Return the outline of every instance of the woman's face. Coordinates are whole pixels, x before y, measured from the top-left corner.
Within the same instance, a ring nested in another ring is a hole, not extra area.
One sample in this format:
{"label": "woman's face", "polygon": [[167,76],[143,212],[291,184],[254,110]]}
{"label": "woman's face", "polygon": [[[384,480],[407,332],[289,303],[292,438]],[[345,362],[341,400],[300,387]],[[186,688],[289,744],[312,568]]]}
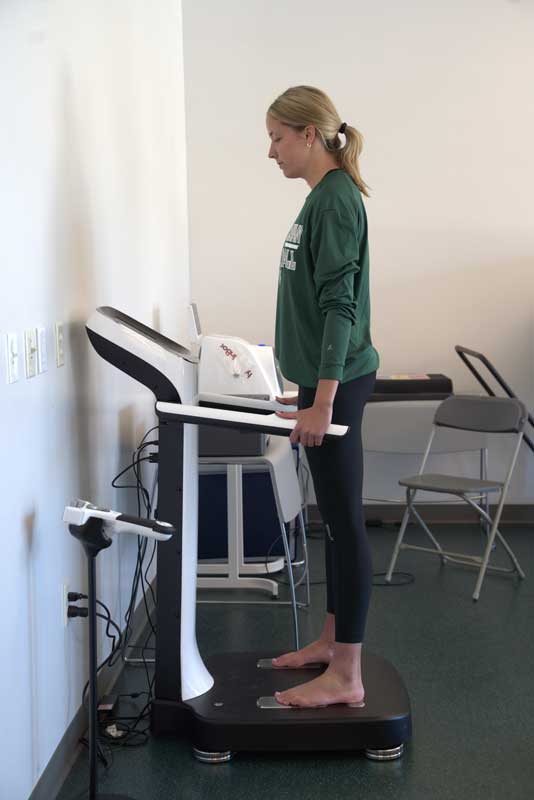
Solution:
{"label": "woman's face", "polygon": [[312,148],[307,146],[307,142],[311,142],[310,131],[308,127],[303,131],[299,131],[277,120],[268,114],[266,120],[267,130],[271,143],[268,154],[269,158],[275,159],[286,178],[299,178],[304,176],[309,160]]}

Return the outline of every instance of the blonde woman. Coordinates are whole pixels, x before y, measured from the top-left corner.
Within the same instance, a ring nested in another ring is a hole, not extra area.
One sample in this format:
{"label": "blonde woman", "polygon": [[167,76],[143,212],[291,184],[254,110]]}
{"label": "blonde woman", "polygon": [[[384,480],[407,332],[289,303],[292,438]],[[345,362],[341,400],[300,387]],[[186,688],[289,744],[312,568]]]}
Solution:
{"label": "blonde woman", "polygon": [[[279,412],[280,417],[298,420],[290,440],[301,443],[306,449],[319,509],[325,525],[327,599],[326,618],[320,638],[298,651],[273,659],[274,667],[299,667],[314,661],[329,665],[317,678],[275,695],[279,703],[306,707],[365,702],[361,671],[361,651],[372,584],[371,556],[363,517],[361,421],[365,404],[373,391],[379,359],[370,335],[369,266],[366,213],[361,196],[369,193],[360,175],[358,159],[363,139],[355,128],[343,122],[328,96],[314,87],[300,86],[286,90],[269,106],[266,121],[270,141],[269,158],[275,160],[286,178],[303,178],[311,189],[299,214],[291,224],[282,252],[279,274],[275,349],[284,377],[298,385],[298,412]],[[351,426],[343,440],[323,442],[324,433],[331,422]]]}

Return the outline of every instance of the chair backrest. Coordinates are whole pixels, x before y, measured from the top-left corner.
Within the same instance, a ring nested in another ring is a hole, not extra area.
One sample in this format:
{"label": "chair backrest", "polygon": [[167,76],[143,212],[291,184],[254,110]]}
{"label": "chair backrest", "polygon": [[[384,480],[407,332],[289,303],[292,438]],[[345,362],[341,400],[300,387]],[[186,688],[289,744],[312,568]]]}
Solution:
{"label": "chair backrest", "polygon": [[[442,401],[424,401],[400,401],[368,403],[365,408],[362,425],[362,442],[366,454],[396,454],[404,456],[424,454],[427,446],[429,435],[437,409]],[[441,453],[448,454],[480,450],[488,446],[487,434],[478,432],[469,432],[447,428],[442,428],[437,430],[432,446],[433,454]]]}
{"label": "chair backrest", "polygon": [[491,397],[471,395],[453,395],[442,402],[435,413],[434,424],[438,426],[490,433],[519,433],[523,431],[527,420],[527,412],[523,403],[516,398]]}

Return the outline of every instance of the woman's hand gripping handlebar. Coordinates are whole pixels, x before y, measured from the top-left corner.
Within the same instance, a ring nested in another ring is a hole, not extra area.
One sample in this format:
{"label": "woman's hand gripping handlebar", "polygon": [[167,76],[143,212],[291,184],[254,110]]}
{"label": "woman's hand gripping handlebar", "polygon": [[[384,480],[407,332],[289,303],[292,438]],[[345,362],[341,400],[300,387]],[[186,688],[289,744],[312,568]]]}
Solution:
{"label": "woman's hand gripping handlebar", "polygon": [[[290,437],[290,443],[295,444],[300,443],[306,447],[320,446],[331,424],[332,416],[332,404],[323,405],[314,403],[312,407],[300,410],[284,411],[277,411],[276,415],[283,419],[297,421]],[[276,397],[276,401],[284,405],[296,406],[298,397]]]}

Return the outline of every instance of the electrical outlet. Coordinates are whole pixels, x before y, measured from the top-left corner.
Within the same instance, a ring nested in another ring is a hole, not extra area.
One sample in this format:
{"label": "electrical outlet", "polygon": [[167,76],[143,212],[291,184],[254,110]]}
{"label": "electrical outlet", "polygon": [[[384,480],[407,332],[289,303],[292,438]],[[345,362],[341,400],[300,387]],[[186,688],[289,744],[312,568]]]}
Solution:
{"label": "electrical outlet", "polygon": [[47,369],[47,345],[46,328],[40,326],[37,330],[37,339],[38,343],[37,358],[38,373],[44,373]]}
{"label": "electrical outlet", "polygon": [[18,341],[18,337],[17,333],[7,333],[5,337],[6,364],[7,370],[7,383],[10,384],[18,381],[19,377],[19,362]]}
{"label": "electrical outlet", "polygon": [[69,606],[68,595],[69,591],[70,591],[68,583],[63,583],[61,587],[61,610],[62,616],[61,616],[63,628],[66,628],[69,620],[68,613],[68,604]]}
{"label": "electrical outlet", "polygon": [[55,322],[55,334],[56,356],[56,366],[60,367],[64,365],[64,341],[63,322]]}
{"label": "electrical outlet", "polygon": [[26,377],[29,378],[36,376],[37,372],[37,333],[35,328],[26,329],[24,334],[25,346],[25,357]]}

